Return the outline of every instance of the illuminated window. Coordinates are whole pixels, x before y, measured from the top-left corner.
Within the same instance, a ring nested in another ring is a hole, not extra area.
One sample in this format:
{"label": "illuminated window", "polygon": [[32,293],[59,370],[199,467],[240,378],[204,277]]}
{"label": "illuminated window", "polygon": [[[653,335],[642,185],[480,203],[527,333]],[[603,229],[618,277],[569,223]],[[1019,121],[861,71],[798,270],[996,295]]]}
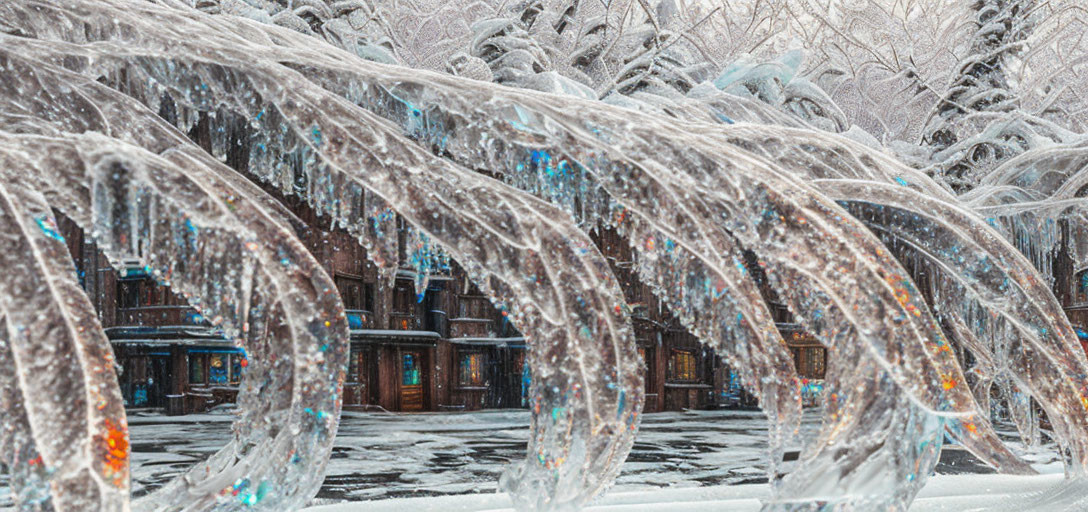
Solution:
{"label": "illuminated window", "polygon": [[404,354],[402,359],[403,363],[402,380],[402,385],[407,386],[421,385],[421,377],[419,359],[416,354]]}
{"label": "illuminated window", "polygon": [[668,365],[668,372],[670,380],[683,381],[697,381],[696,357],[694,352],[685,350],[674,350],[671,353]]}
{"label": "illuminated window", "polygon": [[216,385],[224,385],[228,383],[229,379],[229,368],[227,363],[228,355],[224,354],[210,354],[209,359],[208,370],[209,384]]}
{"label": "illuminated window", "polygon": [[483,369],[483,354],[479,353],[462,353],[460,357],[459,378],[460,385],[465,386],[484,386]]}
{"label": "illuminated window", "polygon": [[802,353],[805,360],[803,367],[802,376],[808,378],[820,379],[824,378],[825,370],[825,364],[826,350],[821,347],[811,347],[803,349]]}

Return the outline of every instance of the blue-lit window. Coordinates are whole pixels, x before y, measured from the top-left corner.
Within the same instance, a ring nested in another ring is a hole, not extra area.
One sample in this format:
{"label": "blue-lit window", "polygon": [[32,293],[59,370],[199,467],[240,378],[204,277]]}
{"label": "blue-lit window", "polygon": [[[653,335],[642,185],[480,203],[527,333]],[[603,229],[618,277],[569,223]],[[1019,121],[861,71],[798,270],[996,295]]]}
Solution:
{"label": "blue-lit window", "polygon": [[421,385],[421,376],[419,358],[414,354],[403,354],[403,360],[402,385],[407,386]]}
{"label": "blue-lit window", "polygon": [[226,385],[229,380],[229,367],[227,363],[228,356],[225,354],[210,354],[209,359],[209,383],[213,385]]}
{"label": "blue-lit window", "polygon": [[240,354],[233,354],[230,358],[231,363],[230,384],[239,384],[243,370],[246,366],[247,362],[244,356]]}
{"label": "blue-lit window", "polygon": [[188,355],[189,383],[195,385],[215,385],[222,386],[239,384],[248,362],[243,352],[201,349],[190,350]]}

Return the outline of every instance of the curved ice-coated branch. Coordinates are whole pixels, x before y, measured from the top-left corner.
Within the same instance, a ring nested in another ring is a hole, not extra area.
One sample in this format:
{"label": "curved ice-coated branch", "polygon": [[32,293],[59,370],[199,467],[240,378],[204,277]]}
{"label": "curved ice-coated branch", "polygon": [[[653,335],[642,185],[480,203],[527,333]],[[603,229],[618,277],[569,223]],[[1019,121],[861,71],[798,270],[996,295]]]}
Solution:
{"label": "curved ice-coated branch", "polygon": [[[1028,262],[1022,260],[994,229],[975,216],[958,208],[954,197],[926,176],[862,145],[833,136],[798,130],[753,126],[736,126],[712,131],[717,138],[753,151],[808,179],[816,178],[815,186],[846,205],[875,204],[882,214],[884,204],[901,209],[895,226],[882,226],[872,213],[860,214],[855,207],[850,210],[868,225],[895,241],[910,244],[936,263],[932,270],[951,275],[962,289],[941,296],[946,303],[943,311],[973,307],[981,293],[985,297],[985,307],[1008,318],[1037,338],[1037,332],[1048,333],[1051,337],[1038,343],[1050,354],[1059,357],[1077,357],[1067,344],[1071,331],[1051,323],[1065,321],[1058,305]],[[1027,465],[1017,459],[992,435],[977,435],[980,429],[990,431],[987,419],[981,417],[950,421],[949,431],[970,450],[983,459],[1006,471],[1022,472],[1028,470]],[[1002,294],[1011,280],[1030,290],[1032,300],[1018,304],[1020,311],[1008,304]],[[994,347],[978,346],[980,357],[993,358]],[[964,338],[965,332],[953,329],[961,343],[969,343],[973,337]],[[853,184],[849,190],[837,190],[845,184]],[[989,281],[982,280],[978,275],[988,273]],[[913,215],[910,221],[903,221],[903,215]],[[1041,321],[1046,327],[1034,326]],[[991,328],[990,340],[996,331]]]}
{"label": "curved ice-coated branch", "polygon": [[337,425],[340,391],[346,359],[347,329],[342,307],[331,281],[288,229],[269,221],[247,196],[192,161],[183,169],[137,148],[101,136],[52,134],[48,136],[2,136],[5,145],[16,146],[35,156],[27,162],[40,173],[40,185],[51,202],[94,231],[105,253],[114,261],[138,255],[156,277],[183,294],[208,318],[241,343],[249,361],[238,399],[240,414],[231,443],[211,458],[136,504],[142,509],[205,509],[217,504],[256,505],[266,509],[301,506],[318,490]]}
{"label": "curved ice-coated branch", "polygon": [[[1081,472],[1088,462],[1084,457],[1088,439],[1088,413],[1085,406],[1088,401],[1088,364],[1068,320],[1048,287],[1026,259],[980,218],[957,206],[907,188],[891,184],[855,181],[819,181],[817,186],[839,200],[860,206],[852,209],[859,218],[870,218],[870,223],[913,248],[945,276],[959,285],[944,295],[946,309],[963,311],[977,302],[979,307],[1009,323],[1017,332],[1008,347],[970,345],[988,360],[1013,361],[1013,378],[1020,379],[1054,419],[1060,444],[1072,454],[1070,472]],[[1041,358],[1050,361],[1045,370],[1047,378],[1025,374],[1027,360]],[[986,340],[1000,337],[992,319],[983,325]],[[985,458],[986,451],[972,447],[973,435],[963,438],[965,445]],[[1007,465],[989,459],[997,468],[1010,469]],[[970,430],[956,429],[961,436]],[[867,209],[862,203],[878,204]],[[866,202],[857,198],[873,198]]]}
{"label": "curved ice-coated branch", "polygon": [[[1077,143],[1039,148],[1026,151],[1009,160],[982,178],[976,188],[964,196],[968,201],[988,195],[988,189],[1006,186],[1014,187],[1025,190],[1038,200],[1057,195],[1074,196],[1076,192],[1088,184],[1088,174],[1081,172],[1088,168],[1088,140]],[[1068,190],[1073,193],[1062,194],[1062,190]]]}
{"label": "curved ice-coated branch", "polygon": [[[562,163],[563,156],[585,168],[605,163],[619,184],[633,172],[645,178],[629,179],[638,186],[624,186],[634,195],[633,204],[653,204],[662,195],[647,191],[647,185],[678,180],[685,200],[692,204],[708,183],[740,182],[749,177],[740,172],[689,181],[667,173],[639,174],[638,166],[611,163],[625,159],[616,153],[634,156],[654,169],[699,170],[704,166],[737,170],[713,150],[705,149],[694,158],[689,153],[700,135],[675,129],[674,140],[684,140],[681,145],[662,140],[662,122],[657,118],[633,120],[631,112],[609,117],[601,106],[586,104],[570,105],[581,115],[595,118],[589,123],[571,120],[541,98],[534,102],[530,93],[469,90],[441,77],[409,77],[392,70],[369,74],[358,66],[349,71],[321,61],[318,55],[307,55],[307,62],[294,64],[310,77],[349,97],[360,94],[380,111],[392,104],[391,119],[402,122],[411,134],[424,137],[438,151],[466,163],[483,160],[481,167],[505,172],[517,163],[531,163],[532,151],[543,151]],[[775,254],[774,265],[782,274],[792,271],[787,278],[774,282],[780,292],[790,297],[792,307],[806,318],[817,318],[814,330],[839,349],[844,346],[833,341],[847,339],[851,333],[871,334],[882,330],[874,325],[882,315],[891,313],[883,305],[894,304],[905,309],[884,326],[898,325],[907,339],[925,333],[918,339],[932,342],[928,350],[912,350],[912,342],[892,336],[882,337],[875,349],[878,361],[897,361],[882,367],[912,389],[907,396],[918,400],[919,391],[933,393],[921,399],[922,404],[934,398],[930,410],[951,407],[972,415],[973,403],[964,386],[957,388],[961,373],[949,354],[939,349],[947,344],[915,294],[904,271],[884,275],[864,289],[882,291],[893,285],[904,300],[887,298],[870,303],[874,308],[854,314],[865,301],[857,302],[858,297],[843,296],[831,276],[818,277],[796,267],[793,256],[801,254],[834,255],[840,247],[823,240],[805,239],[813,245],[781,251],[795,240],[772,238],[786,229],[770,227],[780,220],[795,227],[823,216],[811,230],[821,230],[845,222],[835,206],[815,200],[815,205],[796,211],[772,191],[796,189],[787,177],[769,170],[764,186],[736,186],[731,197],[744,197],[757,210],[773,203],[769,214],[731,212],[713,217],[737,222],[727,225],[731,234],[741,233],[755,251]],[[823,270],[842,270],[844,274],[865,276],[867,269],[896,269],[899,265],[876,244],[864,228],[853,224],[844,233],[847,247],[869,244],[863,258],[856,252],[839,264],[826,265]],[[706,212],[723,205],[713,195],[691,209]],[[714,229],[714,222],[696,222],[692,228],[704,231]],[[729,155],[748,166],[761,167],[743,155]],[[910,374],[931,375],[909,385]],[[812,290],[828,292],[814,302]],[[948,403],[939,398],[946,393],[957,397]],[[578,155],[578,145],[585,145],[593,149]],[[852,324],[868,325],[855,331],[844,326]],[[750,225],[743,222],[752,218],[766,220]],[[377,83],[386,90],[370,93]],[[628,144],[639,137],[648,142]],[[593,138],[604,139],[602,144],[593,144]],[[722,194],[720,187],[707,194]],[[840,312],[850,312],[841,317],[832,316]],[[457,125],[457,131],[442,128]],[[488,135],[477,139],[471,133]],[[788,284],[806,283],[800,288]],[[897,353],[905,348],[910,355]],[[711,145],[704,140],[703,149]],[[787,210],[784,216],[777,209]]]}
{"label": "curved ice-coated branch", "polygon": [[[675,169],[693,170],[707,164],[705,160],[690,157],[673,145],[661,140],[662,124],[658,119],[642,119],[640,124],[630,118],[630,112],[620,116],[599,115],[585,131],[597,130],[591,137],[581,128],[585,123],[564,119],[568,117],[545,103],[542,98],[535,102],[531,100],[533,94],[515,93],[507,90],[482,92],[469,90],[454,83],[443,83],[441,77],[427,77],[426,83],[418,77],[408,77],[390,70],[367,75],[366,79],[353,83],[351,78],[365,73],[358,68],[349,71],[337,68],[335,64],[314,64],[320,57],[308,55],[307,63],[294,64],[309,76],[350,97],[353,93],[366,95],[375,84],[383,84],[387,93],[372,94],[368,99],[380,108],[390,105],[397,106],[390,118],[403,123],[410,133],[425,137],[437,150],[463,162],[484,161],[481,167],[505,172],[518,162],[531,162],[533,151],[543,151],[562,163],[561,155],[572,155],[568,160],[579,164],[584,168],[604,162],[623,161],[615,154],[637,155],[641,159],[653,154],[660,161],[677,162]],[[974,409],[969,394],[965,399],[966,385],[957,389],[957,383],[961,381],[958,368],[950,355],[939,349],[947,343],[924,308],[911,302],[916,300],[904,272],[889,274],[871,284],[873,290],[886,290],[889,284],[898,288],[906,300],[892,299],[872,303],[881,313],[872,314],[872,309],[856,315],[857,297],[843,297],[827,276],[821,279],[798,269],[794,264],[792,255],[808,253],[826,255],[835,253],[837,248],[819,248],[827,240],[818,240],[805,249],[794,248],[793,252],[777,252],[775,262],[786,272],[793,269],[788,278],[775,282],[780,292],[789,295],[795,310],[804,312],[803,317],[822,319],[816,323],[817,332],[827,339],[830,334],[841,341],[854,331],[848,328],[837,328],[851,323],[864,324],[890,312],[883,309],[883,304],[897,304],[907,311],[892,317],[900,319],[889,323],[905,328],[904,332],[926,333],[919,339],[930,340],[934,354],[916,350],[909,356],[893,353],[905,348],[909,351],[912,345],[901,338],[894,344],[881,344],[877,350],[878,361],[894,360],[898,363],[883,368],[903,380],[904,374],[922,373],[932,376],[913,384],[911,397],[917,400],[918,390],[936,391],[921,401],[946,394],[957,395],[957,399],[947,402],[936,400],[940,405],[931,409],[946,407],[959,408],[969,415]],[[775,234],[774,221],[798,218],[801,224],[838,209],[816,200],[818,207],[800,210],[807,214],[818,212],[816,217],[781,215],[774,211],[769,215],[731,212],[714,218],[738,219],[738,225],[730,225],[730,233],[745,233],[747,242],[756,250],[774,253],[776,248],[787,247],[791,244],[754,234]],[[865,276],[866,264],[877,268],[894,269],[899,266],[874,243],[865,230],[859,226],[850,226],[847,247],[856,247],[857,240],[864,240],[870,247],[860,259],[856,254],[842,262],[846,266],[827,265],[826,269],[851,269],[844,274]],[[630,179],[637,187],[626,186],[636,198],[632,204],[653,204],[659,196],[647,191],[645,186],[675,178],[680,181],[684,199],[689,202],[699,195],[707,183],[721,183],[720,178],[696,180],[697,184],[657,171],[652,177]],[[752,205],[767,205],[764,194],[774,198],[769,203],[774,204],[779,197],[768,190],[788,190],[797,187],[786,178],[771,171],[773,186],[736,187],[745,192],[732,197],[746,197]],[[640,127],[655,131],[651,134],[644,131],[638,134],[653,143],[628,145],[632,138],[630,131],[618,131],[626,127],[636,132]],[[611,166],[612,175],[620,181],[638,167],[620,164]],[[808,294],[813,290],[828,291],[830,307],[824,308]],[[813,229],[821,229],[843,222],[841,213],[828,216]],[[580,103],[577,107],[579,114],[601,114],[606,110],[594,105]],[[722,205],[712,196],[691,209],[707,212],[706,204]],[[698,134],[688,132],[683,139],[685,149],[691,149],[690,141],[699,140]],[[579,155],[571,147],[578,148],[575,142],[592,147],[592,153]],[[870,323],[868,327],[859,329],[857,333],[868,334],[881,330]],[[760,166],[742,155],[736,155],[736,160],[755,167]],[[743,221],[754,217],[768,220],[744,227]],[[713,223],[699,222],[694,229],[703,230],[713,229]],[[826,321],[833,313],[851,311],[845,316]],[[488,111],[505,114],[497,118],[486,118]],[[699,156],[709,159],[716,152],[705,150]],[[807,283],[800,289],[788,287],[787,283]],[[487,138],[476,138],[465,133],[487,133]],[[606,143],[594,145],[591,141],[595,138],[604,139]],[[728,179],[738,180],[739,173],[728,174]],[[669,167],[651,161],[646,166]],[[459,130],[444,130],[443,126],[457,126]],[[607,134],[605,127],[621,127]],[[465,129],[475,123],[481,127],[474,130]],[[929,363],[942,370],[925,369]],[[759,192],[752,201],[751,189]],[[917,323],[913,318],[923,316],[927,317]],[[459,137],[469,137],[468,141],[457,141]],[[732,165],[723,164],[731,171],[736,170]],[[622,148],[611,152],[609,146]],[[922,368],[908,366],[913,364],[922,364]],[[795,210],[780,206],[792,214]],[[550,136],[559,140],[555,141],[546,140]],[[887,342],[895,336],[880,340]],[[332,77],[323,78],[322,72]],[[918,334],[907,334],[908,339]]]}
{"label": "curved ice-coated branch", "polygon": [[[291,71],[268,68],[257,71],[227,59],[265,102],[259,111],[238,104],[236,112],[254,115],[263,110],[287,125],[315,156],[305,170],[316,183],[340,183],[329,191],[332,202],[311,201],[329,214],[333,204],[352,204],[359,189],[370,190],[461,262],[486,293],[498,300],[514,324],[531,338],[533,431],[527,460],[504,477],[504,486],[523,508],[556,509],[579,506],[602,490],[615,476],[631,445],[643,397],[632,333],[625,321],[622,296],[606,264],[585,234],[579,231],[554,207],[429,155],[409,143],[366,112],[307,84]],[[338,211],[339,220],[353,230],[365,221],[358,211]],[[297,84],[289,90],[278,85],[286,80]]]}
{"label": "curved ice-coated branch", "polygon": [[[523,507],[558,508],[576,506],[600,491],[615,475],[630,446],[643,398],[632,336],[625,320],[621,295],[604,262],[585,235],[567,223],[557,210],[531,197],[427,155],[363,111],[308,84],[287,69],[252,64],[248,52],[223,52],[218,66],[177,64],[176,74],[151,69],[163,88],[173,88],[181,103],[190,99],[177,91],[196,79],[207,86],[205,95],[245,118],[280,123],[273,139],[254,144],[273,154],[299,153],[310,190],[321,190],[326,196],[307,196],[320,212],[334,214],[340,223],[361,234],[369,224],[363,209],[349,207],[361,203],[364,190],[371,191],[460,259],[485,291],[502,300],[514,323],[534,340],[530,363],[534,371],[533,403],[538,410],[528,460],[506,480]],[[256,174],[278,176],[287,169],[261,166],[250,169]],[[231,95],[234,79],[244,80],[253,90]],[[268,163],[266,152],[251,159],[254,164]],[[279,84],[296,80],[300,88],[284,88]],[[134,64],[128,71],[140,74],[141,68]],[[159,64],[144,59],[139,65]]]}
{"label": "curved ice-coated branch", "polygon": [[[796,130],[749,126],[737,126],[713,131],[717,137],[760,154],[807,178],[816,178],[815,186],[848,207],[860,219],[898,242],[906,243],[935,263],[933,268],[958,282],[957,292],[942,295],[946,311],[967,308],[981,299],[985,308],[1008,319],[1035,342],[1032,347],[1020,350],[1040,350],[1057,359],[1075,359],[1080,350],[1069,343],[1072,332],[1059,306],[1034,269],[990,226],[974,215],[958,207],[955,199],[929,178],[859,144],[830,136]],[[1014,457],[994,436],[976,436],[981,424],[990,429],[986,417],[951,421],[949,427],[951,433],[976,455],[1005,471],[1022,472],[1029,470],[1026,464]],[[1048,397],[1065,405],[1050,405],[1066,411],[1070,403],[1079,402],[1079,385],[1072,383],[1071,395]],[[980,358],[1003,358],[1004,353],[994,356],[994,346],[971,345]],[[976,338],[965,331],[952,329],[961,343],[969,344]],[[1006,293],[1017,293],[1022,300],[1009,302]],[[865,204],[876,205],[877,213],[865,208]],[[1065,431],[1077,437],[1077,428]],[[1073,439],[1065,439],[1067,443],[1081,443]]]}
{"label": "curved ice-coated branch", "polygon": [[966,203],[1006,232],[1006,236],[1044,273],[1053,274],[1052,264],[1060,244],[1064,243],[1076,271],[1088,267],[1088,210],[1084,206],[1083,196],[1088,184],[1088,141],[1078,143],[1035,149],[1023,153],[1003,164],[983,178],[978,186],[962,198]]}
{"label": "curved ice-coated branch", "polygon": [[25,509],[126,511],[129,505],[129,456],[127,422],[113,364],[113,355],[91,303],[79,285],[67,247],[44,197],[27,186],[18,174],[25,166],[22,156],[5,146],[0,152],[0,264],[6,270],[0,274],[0,460],[7,467],[16,506]]}
{"label": "curved ice-coated branch", "polygon": [[[659,197],[685,205],[690,212],[676,225],[677,239],[708,254],[735,254],[742,247],[752,249],[768,263],[772,284],[809,326],[846,364],[855,363],[879,387],[885,375],[917,406],[943,415],[970,414],[974,404],[941,336],[902,269],[861,225],[832,203],[777,168],[742,152],[725,148],[696,129],[662,119],[576,101],[461,82],[451,78],[371,65],[299,47],[284,48],[298,36],[271,28],[209,20],[195,15],[145,11],[153,22],[134,16],[147,6],[114,1],[95,4],[74,2],[87,12],[72,17],[88,31],[63,33],[62,37],[108,39],[124,44],[95,43],[69,51],[72,65],[80,65],[79,55],[91,56],[95,67],[83,70],[93,76],[104,70],[122,70],[151,78],[193,106],[211,111],[215,105],[269,127],[286,126],[287,137],[275,138],[271,154],[299,154],[305,161],[306,182],[328,187],[333,198],[344,182],[328,176],[346,176],[379,192],[392,205],[388,185],[376,177],[351,174],[351,166],[371,164],[370,172],[391,166],[408,172],[396,175],[428,194],[427,184],[415,182],[412,171],[437,167],[452,174],[455,186],[471,182],[461,167],[437,163],[408,148],[378,120],[314,88],[303,76],[283,71],[283,62],[326,87],[374,109],[463,166],[506,172],[528,162],[545,171],[549,168],[532,161],[535,150],[603,174],[599,181],[615,188],[625,207],[651,211]],[[844,432],[878,425],[862,413],[873,412],[863,399],[844,393]],[[931,449],[897,458],[896,471],[908,463],[929,464]],[[916,435],[929,436],[933,429],[927,423],[910,436],[886,436],[887,442],[910,444]],[[163,48],[176,48],[200,57],[182,60],[164,56]],[[409,206],[408,218],[420,225],[433,210],[415,211]],[[29,33],[50,35],[51,26],[27,24]],[[186,38],[199,33],[201,47],[186,44]],[[423,228],[431,234],[447,227],[431,224]],[[863,498],[879,501],[882,489]]]}
{"label": "curved ice-coated branch", "polygon": [[844,137],[824,132],[787,127],[750,124],[709,127],[705,132],[718,141],[739,147],[776,163],[783,169],[808,180],[864,180],[886,183],[894,183],[942,200],[954,202],[956,197],[946,188],[919,170],[909,167],[880,151]]}
{"label": "curved ice-coated branch", "polygon": [[[115,261],[134,256],[141,258],[161,281],[167,282],[246,348],[250,361],[238,400],[242,415],[236,423],[234,441],[212,458],[138,504],[147,508],[208,507],[218,502],[254,505],[275,509],[302,505],[317,492],[336,428],[339,411],[339,394],[346,362],[347,326],[333,283],[283,223],[283,213],[269,210],[267,201],[251,184],[247,187],[225,166],[214,167],[186,155],[186,149],[170,154],[174,163],[116,140],[81,132],[139,131],[141,120],[155,119],[148,111],[135,116],[82,78],[38,63],[31,73],[28,63],[5,52],[5,65],[10,69],[23,67],[19,83],[11,82],[23,94],[0,96],[0,112],[9,127],[45,136],[4,135],[5,147],[19,147],[37,172],[29,175],[55,204],[87,228],[93,226],[105,252]],[[183,140],[177,133],[155,139],[169,152],[170,142]],[[89,108],[67,110],[66,100]],[[66,88],[84,82],[80,95]],[[162,130],[155,122],[144,122],[145,127]],[[137,124],[110,123],[127,119]]]}

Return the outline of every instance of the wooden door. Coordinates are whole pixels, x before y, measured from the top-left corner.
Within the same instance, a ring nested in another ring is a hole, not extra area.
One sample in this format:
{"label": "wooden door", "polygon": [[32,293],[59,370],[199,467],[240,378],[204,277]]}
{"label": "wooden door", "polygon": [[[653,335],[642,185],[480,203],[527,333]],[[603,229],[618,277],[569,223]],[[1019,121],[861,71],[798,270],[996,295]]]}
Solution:
{"label": "wooden door", "polygon": [[422,353],[417,351],[401,352],[401,373],[400,410],[405,411],[423,411],[423,377],[422,372],[423,368]]}
{"label": "wooden door", "polygon": [[152,407],[165,407],[166,403],[165,396],[170,388],[171,381],[170,364],[169,357],[163,356],[152,356],[150,359],[148,395],[148,405]]}

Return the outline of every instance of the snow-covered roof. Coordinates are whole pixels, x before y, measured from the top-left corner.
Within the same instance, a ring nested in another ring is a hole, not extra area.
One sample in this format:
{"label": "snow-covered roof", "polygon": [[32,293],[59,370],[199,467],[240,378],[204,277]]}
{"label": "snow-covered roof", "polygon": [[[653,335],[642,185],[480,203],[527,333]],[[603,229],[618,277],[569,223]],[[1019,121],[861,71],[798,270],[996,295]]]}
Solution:
{"label": "snow-covered roof", "polygon": [[521,348],[525,348],[525,338],[521,336],[516,337],[499,338],[489,337],[475,337],[453,338],[449,339],[450,343],[464,345],[508,347]]}

